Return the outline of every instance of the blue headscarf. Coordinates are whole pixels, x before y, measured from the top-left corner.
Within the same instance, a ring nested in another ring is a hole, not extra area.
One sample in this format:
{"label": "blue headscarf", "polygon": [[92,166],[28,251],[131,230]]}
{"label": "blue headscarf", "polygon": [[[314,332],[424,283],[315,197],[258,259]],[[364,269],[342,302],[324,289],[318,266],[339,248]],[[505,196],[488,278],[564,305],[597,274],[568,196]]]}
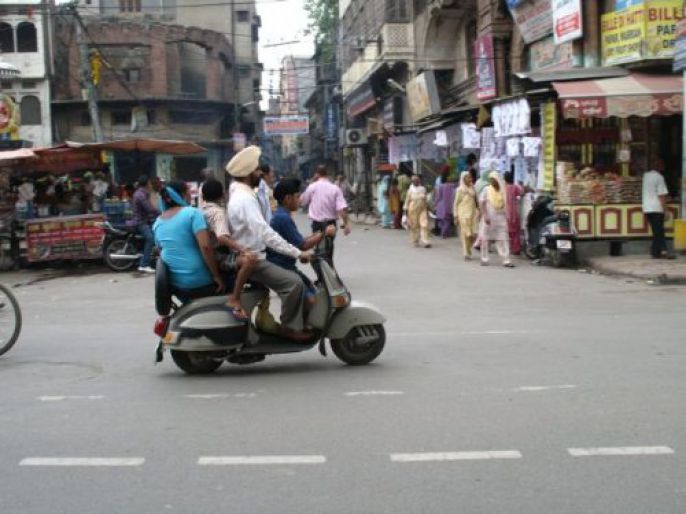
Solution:
{"label": "blue headscarf", "polygon": [[[182,207],[186,207],[190,205],[181,197],[177,191],[170,186],[165,186],[164,190],[169,197],[176,205]],[[160,198],[159,203],[159,209],[161,213],[172,207],[166,205],[162,198]]]}

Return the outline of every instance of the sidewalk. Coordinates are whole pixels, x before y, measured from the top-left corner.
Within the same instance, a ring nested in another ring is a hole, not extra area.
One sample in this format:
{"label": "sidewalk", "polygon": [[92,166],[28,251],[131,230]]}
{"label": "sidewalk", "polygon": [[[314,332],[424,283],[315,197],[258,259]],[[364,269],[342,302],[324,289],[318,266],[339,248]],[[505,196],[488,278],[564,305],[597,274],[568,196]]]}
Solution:
{"label": "sidewalk", "polygon": [[589,266],[596,271],[604,274],[630,277],[641,280],[664,284],[686,284],[686,257],[677,254],[677,259],[673,260],[653,259],[646,255],[630,255],[618,257],[603,256],[599,257],[590,257],[586,259]]}

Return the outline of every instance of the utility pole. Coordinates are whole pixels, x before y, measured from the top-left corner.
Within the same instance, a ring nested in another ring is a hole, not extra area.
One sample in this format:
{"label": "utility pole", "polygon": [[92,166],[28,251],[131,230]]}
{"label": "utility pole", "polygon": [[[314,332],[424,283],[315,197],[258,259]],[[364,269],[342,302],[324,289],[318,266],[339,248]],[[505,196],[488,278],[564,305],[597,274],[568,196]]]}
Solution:
{"label": "utility pole", "polygon": [[75,19],[75,26],[77,42],[79,48],[80,60],[80,75],[82,90],[86,94],[95,143],[104,141],[97,100],[97,92],[92,78],[89,48],[84,36],[83,22],[75,7],[73,7],[73,15]]}
{"label": "utility pole", "polygon": [[236,21],[235,0],[231,0],[231,41],[234,60],[232,70],[233,70],[234,92],[234,107],[233,111],[234,117],[234,132],[240,132],[240,112],[241,106],[240,83],[238,55],[236,47]]}

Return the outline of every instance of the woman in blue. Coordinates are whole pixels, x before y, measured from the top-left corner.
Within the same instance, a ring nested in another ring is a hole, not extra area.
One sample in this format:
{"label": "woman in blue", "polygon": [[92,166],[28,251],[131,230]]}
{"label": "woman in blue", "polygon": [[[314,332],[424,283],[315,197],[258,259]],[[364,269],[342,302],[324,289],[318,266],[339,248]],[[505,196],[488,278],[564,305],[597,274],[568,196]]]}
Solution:
{"label": "woman in blue", "polygon": [[215,259],[207,225],[203,214],[197,209],[189,206],[189,198],[186,184],[182,182],[173,182],[160,190],[160,208],[162,212],[155,222],[153,228],[156,244],[161,250],[161,259],[169,268],[171,284],[177,294],[183,301],[219,293],[226,288]]}

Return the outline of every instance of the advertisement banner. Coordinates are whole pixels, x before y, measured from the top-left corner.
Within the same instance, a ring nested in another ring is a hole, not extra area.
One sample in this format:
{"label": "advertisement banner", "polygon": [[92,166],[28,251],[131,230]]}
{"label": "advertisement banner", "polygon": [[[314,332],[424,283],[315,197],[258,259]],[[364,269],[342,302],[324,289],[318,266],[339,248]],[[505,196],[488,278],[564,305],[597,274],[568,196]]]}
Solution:
{"label": "advertisement banner", "polygon": [[326,140],[337,140],[338,138],[339,127],[338,118],[338,112],[337,105],[333,103],[329,103],[326,107],[325,130],[325,136]]}
{"label": "advertisement banner", "polygon": [[557,45],[583,37],[583,24],[582,17],[581,0],[553,0],[553,14],[554,36],[555,42]]}
{"label": "advertisement banner", "polygon": [[613,65],[637,61],[642,59],[642,46],[645,39],[646,27],[644,16],[645,12],[643,4],[620,11],[613,12],[601,16],[601,52],[603,65]]}
{"label": "advertisement banner", "polygon": [[242,150],[246,147],[247,142],[247,138],[245,133],[235,132],[232,134],[233,150],[234,152],[238,152]]}
{"label": "advertisement banner", "polygon": [[682,18],[677,25],[677,31],[675,43],[673,70],[674,72],[686,70],[686,18]]}
{"label": "advertisement banner", "polygon": [[581,66],[581,55],[575,50],[573,41],[557,44],[552,36],[533,43],[529,48],[529,68],[531,71],[544,70],[563,70],[570,69],[577,66]]}
{"label": "advertisement banner", "polygon": [[541,125],[543,137],[543,150],[542,154],[543,160],[543,179],[542,184],[545,191],[550,191],[554,188],[555,168],[555,150],[556,124],[557,112],[555,102],[547,102],[543,107],[541,111],[542,121]]}
{"label": "advertisement banner", "polygon": [[494,60],[494,54],[493,39],[491,33],[478,38],[474,43],[475,47],[474,51],[476,58],[477,96],[478,100],[482,101],[491,99],[497,97],[497,90]]}
{"label": "advertisement banner", "polygon": [[8,141],[9,140],[17,140],[19,137],[19,111],[13,99],[8,95],[4,94],[0,94],[0,139]]}
{"label": "advertisement banner", "polygon": [[411,119],[415,122],[440,111],[440,101],[433,71],[428,71],[420,74],[416,77],[408,82],[406,86],[406,92],[409,104]]}
{"label": "advertisement banner", "polygon": [[517,6],[510,6],[510,10],[513,18],[519,29],[525,42],[529,44],[550,34],[553,33],[553,27],[552,4],[551,0],[531,0],[519,3]]}
{"label": "advertisement banner", "polygon": [[644,58],[653,59],[671,58],[674,54],[674,48],[677,31],[677,24],[683,17],[683,9],[681,0],[651,0],[646,3],[646,41]]}
{"label": "advertisement banner", "polygon": [[29,262],[41,262],[65,259],[102,259],[102,248],[103,230],[95,224],[105,220],[104,215],[84,215],[82,216],[67,216],[58,218],[35,219],[26,221],[27,258]]}
{"label": "advertisement banner", "polygon": [[282,116],[270,116],[264,118],[264,133],[266,136],[281,135],[301,135],[309,133],[309,119],[308,115],[286,115]]}

